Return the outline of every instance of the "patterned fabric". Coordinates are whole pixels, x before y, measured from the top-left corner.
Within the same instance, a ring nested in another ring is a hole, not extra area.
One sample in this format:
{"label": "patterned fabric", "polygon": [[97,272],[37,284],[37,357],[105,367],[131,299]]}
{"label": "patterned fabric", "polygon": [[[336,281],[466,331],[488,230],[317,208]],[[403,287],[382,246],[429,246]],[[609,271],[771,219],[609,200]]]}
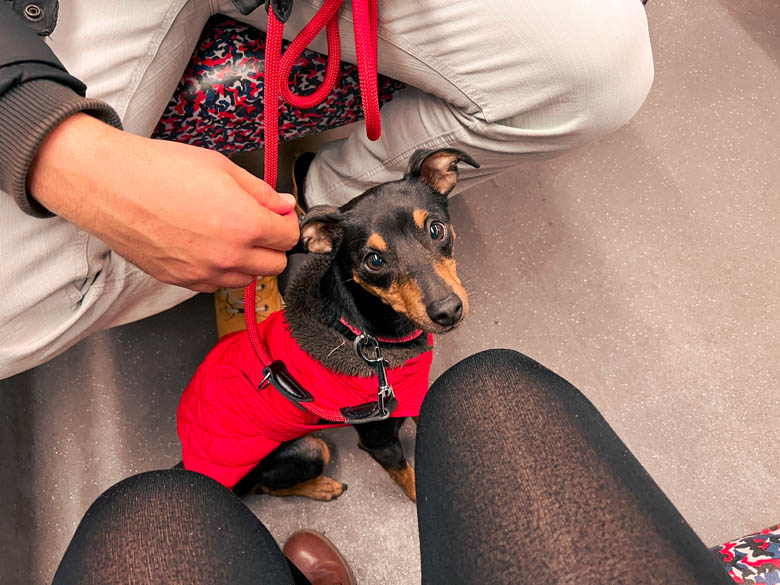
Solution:
{"label": "patterned fabric", "polygon": [[741,584],[757,584],[776,585],[780,584],[780,525],[763,530],[758,533],[727,542],[712,549],[720,558],[734,581]]}
{"label": "patterned fabric", "polygon": [[[263,146],[263,76],[265,33],[220,15],[207,23],[195,52],[178,86],[154,132],[153,137],[196,145],[228,154],[258,149]],[[323,103],[309,110],[300,110],[285,103],[280,105],[279,132],[281,141],[288,141],[362,119],[357,67],[341,62],[341,77],[334,90]],[[326,69],[327,57],[307,49],[293,67],[289,82],[297,94],[310,94],[320,85]],[[384,103],[405,86],[400,82],[379,76],[379,104]],[[283,49],[290,45],[285,41]]]}

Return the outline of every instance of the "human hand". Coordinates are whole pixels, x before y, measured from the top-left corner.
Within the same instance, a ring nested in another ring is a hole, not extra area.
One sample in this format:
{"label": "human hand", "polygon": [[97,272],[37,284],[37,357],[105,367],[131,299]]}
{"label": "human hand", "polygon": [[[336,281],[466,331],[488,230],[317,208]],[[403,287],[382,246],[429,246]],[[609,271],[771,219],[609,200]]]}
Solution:
{"label": "human hand", "polygon": [[183,144],[142,138],[113,128],[85,114],[76,114],[63,122],[47,137],[31,165],[28,175],[28,191],[46,208],[101,239],[112,249],[158,280],[203,292],[210,292],[219,287],[237,288],[248,284],[253,276],[279,274],[287,264],[284,252],[296,244],[299,234],[292,196],[277,194],[271,187],[216,152]]}

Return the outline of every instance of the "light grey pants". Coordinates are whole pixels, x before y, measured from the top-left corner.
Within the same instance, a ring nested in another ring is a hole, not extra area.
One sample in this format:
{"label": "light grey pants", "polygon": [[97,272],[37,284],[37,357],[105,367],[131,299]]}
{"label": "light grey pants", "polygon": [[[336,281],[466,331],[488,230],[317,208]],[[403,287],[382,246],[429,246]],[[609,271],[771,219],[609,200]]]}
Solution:
{"label": "light grey pants", "polygon": [[[654,73],[646,19],[640,0],[585,0],[476,2],[456,0],[379,0],[379,71],[411,85],[382,109],[383,138],[372,144],[360,128],[347,140],[326,145],[314,161],[306,184],[311,203],[342,203],[374,184],[399,178],[412,151],[421,147],[453,146],[469,152],[482,165],[480,169],[464,169],[457,190],[463,190],[533,156],[548,156],[583,145],[622,126],[635,114],[648,93]],[[136,320],[166,309],[195,294],[189,290],[157,282],[94,238],[59,218],[39,219],[22,214],[8,195],[0,192],[0,250],[2,254],[0,294],[0,379],[49,360],[92,332]],[[50,45],[70,72],[88,84],[88,95],[108,101],[120,114],[126,130],[141,135],[150,135],[176,86],[209,16],[220,12],[265,29],[266,14],[261,8],[246,18],[238,14],[229,0],[140,0],[136,2],[69,0],[60,3],[60,19]],[[315,12],[321,0],[297,0],[284,36],[291,39]],[[343,59],[355,62],[350,3],[341,12]],[[312,47],[325,53],[324,39],[318,37]]]}

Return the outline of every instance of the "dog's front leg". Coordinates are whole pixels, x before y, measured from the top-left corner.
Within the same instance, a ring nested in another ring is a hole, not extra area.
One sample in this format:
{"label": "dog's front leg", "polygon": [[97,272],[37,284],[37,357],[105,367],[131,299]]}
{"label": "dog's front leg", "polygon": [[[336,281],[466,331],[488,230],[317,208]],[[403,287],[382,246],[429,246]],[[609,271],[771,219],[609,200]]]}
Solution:
{"label": "dog's front leg", "polygon": [[321,439],[309,436],[305,436],[283,443],[265,458],[242,479],[234,488],[234,492],[240,496],[255,493],[276,496],[299,496],[321,501],[329,501],[338,498],[348,486],[321,474],[330,460],[330,451],[326,443]]}
{"label": "dog's front leg", "polygon": [[401,418],[389,418],[385,420],[353,425],[359,436],[358,447],[367,452],[382,466],[412,501],[416,501],[415,475],[414,471],[405,458],[399,437],[399,431],[405,419]]}

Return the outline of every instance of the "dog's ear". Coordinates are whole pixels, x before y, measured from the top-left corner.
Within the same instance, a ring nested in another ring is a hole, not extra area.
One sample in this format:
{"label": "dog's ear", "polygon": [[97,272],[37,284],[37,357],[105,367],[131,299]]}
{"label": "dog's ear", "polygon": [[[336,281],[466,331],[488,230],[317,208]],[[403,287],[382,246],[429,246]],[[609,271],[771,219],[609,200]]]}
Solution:
{"label": "dog's ear", "polygon": [[326,254],[332,252],[336,247],[343,233],[343,229],[341,223],[343,216],[337,207],[327,205],[319,205],[311,208],[300,220],[300,244],[309,252]]}
{"label": "dog's ear", "polygon": [[443,148],[435,150],[427,149],[418,149],[411,156],[404,179],[420,177],[436,191],[442,195],[446,195],[450,193],[456,184],[458,176],[458,163],[464,162],[475,168],[480,166],[471,156],[464,152],[453,148]]}

